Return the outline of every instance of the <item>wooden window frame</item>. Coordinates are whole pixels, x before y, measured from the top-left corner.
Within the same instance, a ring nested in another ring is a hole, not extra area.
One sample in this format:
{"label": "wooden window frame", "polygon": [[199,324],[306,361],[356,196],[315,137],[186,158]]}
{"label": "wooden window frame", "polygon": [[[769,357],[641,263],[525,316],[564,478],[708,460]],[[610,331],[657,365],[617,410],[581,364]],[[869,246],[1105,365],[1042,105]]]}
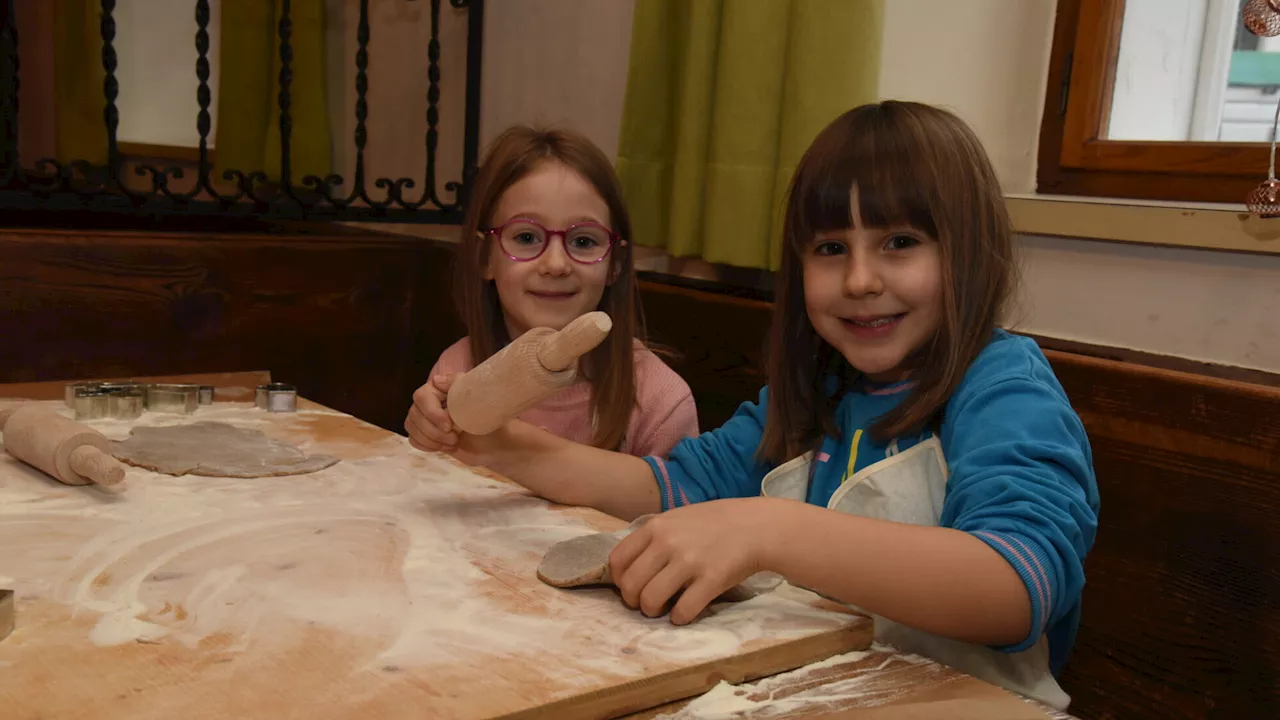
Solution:
{"label": "wooden window frame", "polygon": [[1111,141],[1099,137],[1108,123],[1125,0],[1058,0],[1046,95],[1038,149],[1037,192],[1041,194],[1243,204],[1248,194],[1267,178],[1270,145],[1264,143]]}

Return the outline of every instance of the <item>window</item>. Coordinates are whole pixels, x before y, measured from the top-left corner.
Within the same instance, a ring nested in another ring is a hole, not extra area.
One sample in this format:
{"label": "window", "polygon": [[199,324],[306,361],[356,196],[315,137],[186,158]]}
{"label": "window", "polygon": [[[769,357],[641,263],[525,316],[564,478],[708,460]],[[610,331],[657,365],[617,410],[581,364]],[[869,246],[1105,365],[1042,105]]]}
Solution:
{"label": "window", "polygon": [[1059,0],[1038,158],[1039,193],[1240,204],[1267,176],[1272,125],[1280,95],[1280,38],[1259,38],[1243,27],[1242,0]]}

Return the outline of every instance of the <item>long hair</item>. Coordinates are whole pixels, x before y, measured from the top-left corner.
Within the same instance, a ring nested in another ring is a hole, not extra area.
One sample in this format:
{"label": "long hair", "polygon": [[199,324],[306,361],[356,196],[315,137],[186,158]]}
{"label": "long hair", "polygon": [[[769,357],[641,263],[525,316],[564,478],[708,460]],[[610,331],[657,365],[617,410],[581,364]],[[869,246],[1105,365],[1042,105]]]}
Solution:
{"label": "long hair", "polygon": [[[476,176],[463,224],[463,233],[455,264],[454,293],[458,311],[469,333],[472,364],[478,365],[511,341],[494,283],[483,276],[493,241],[481,232],[492,224],[494,210],[505,191],[544,162],[557,161],[583,176],[608,205],[611,230],[630,242],[631,227],[616,173],[607,156],[585,136],[568,130],[543,130],[514,125],[493,141]],[[615,450],[621,443],[636,402],[634,342],[646,340],[640,309],[632,254],[629,245],[612,247],[608,261],[610,283],[605,288],[598,308],[610,316],[613,328],[604,342],[581,359],[579,369],[592,385],[590,406],[595,422],[592,445]]]}
{"label": "long hair", "polygon": [[[869,430],[880,441],[933,427],[973,361],[990,340],[1015,281],[1011,226],[997,177],[978,138],[966,124],[948,111],[912,102],[889,101],[856,107],[831,122],[814,140],[793,175],[785,210],[783,251],[776,292],[768,365],[769,398],[766,425],[758,454],[777,463],[814,449],[824,436],[836,436],[835,408],[858,374],[836,350],[818,335],[808,317],[804,298],[802,257],[817,233],[850,229],[855,215],[864,226],[877,227],[904,224],[928,234],[939,243],[942,272],[942,317],[934,336],[909,357],[914,385],[908,397]],[[857,190],[857,208],[851,207],[853,190]]]}

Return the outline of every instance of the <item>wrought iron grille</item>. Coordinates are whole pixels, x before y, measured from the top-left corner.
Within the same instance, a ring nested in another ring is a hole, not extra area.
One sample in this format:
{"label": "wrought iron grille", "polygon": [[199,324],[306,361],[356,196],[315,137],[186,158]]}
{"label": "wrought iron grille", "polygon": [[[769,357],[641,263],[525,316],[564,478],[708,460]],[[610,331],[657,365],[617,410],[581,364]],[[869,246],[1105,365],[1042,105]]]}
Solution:
{"label": "wrought iron grille", "polygon": [[197,103],[198,159],[194,186],[182,191],[171,188],[170,181],[184,179],[183,167],[137,163],[132,172],[150,181],[144,191],[125,183],[126,161],[116,137],[119,124],[118,97],[115,0],[101,0],[100,31],[102,42],[104,121],[107,139],[107,165],[42,158],[27,166],[19,156],[18,127],[19,60],[15,0],[6,0],[7,12],[0,19],[0,109],[4,116],[0,173],[0,210],[90,211],[151,216],[215,216],[273,220],[386,221],[459,225],[478,157],[481,56],[484,0],[449,0],[451,7],[467,10],[467,39],[462,177],[438,186],[440,46],[439,35],[441,0],[430,0],[430,38],[426,48],[428,82],[425,178],[420,192],[413,193],[418,183],[412,178],[368,178],[366,171],[370,32],[368,0],[360,0],[355,61],[355,164],[349,191],[338,191],[347,183],[341,175],[293,177],[291,166],[292,21],[290,0],[283,0],[277,28],[280,68],[277,85],[281,157],[279,178],[270,179],[261,169],[227,169],[221,174],[224,182],[234,182],[235,192],[214,188],[215,172],[209,146],[210,130],[209,0],[195,0]]}

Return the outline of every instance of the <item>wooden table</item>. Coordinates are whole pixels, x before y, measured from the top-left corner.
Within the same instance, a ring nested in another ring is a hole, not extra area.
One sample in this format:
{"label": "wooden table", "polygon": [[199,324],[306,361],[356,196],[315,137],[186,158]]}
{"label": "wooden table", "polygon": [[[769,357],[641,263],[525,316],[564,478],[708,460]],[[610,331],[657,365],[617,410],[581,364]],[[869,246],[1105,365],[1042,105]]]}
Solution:
{"label": "wooden table", "polygon": [[629,716],[629,720],[727,720],[741,718],[844,718],[851,720],[909,719],[914,720],[1076,720],[1073,716],[1044,706],[927,659],[875,644],[867,650],[852,652],[754,682],[733,686],[724,683],[692,701],[680,701]]}
{"label": "wooden table", "polygon": [[[869,647],[870,620],[788,584],[738,604],[726,604],[684,629],[629,611],[610,589],[560,590],[543,585],[533,574],[540,556],[555,542],[584,533],[617,529],[622,522],[591,510],[553,506],[497,476],[409,448],[403,437],[300,399],[297,414],[266,413],[241,400],[203,407],[192,417],[148,413],[136,421],[97,421],[91,425],[117,441],[133,427],[210,420],[258,430],[310,452],[337,455],[342,462],[314,474],[251,480],[163,475],[132,467],[122,492],[65,486],[0,453],[0,583],[17,589],[17,630],[0,644],[0,707],[15,709],[14,718],[235,718],[614,717],[645,710],[645,717],[746,717],[722,711],[745,702],[720,683],[765,678],[752,694],[751,716],[793,717],[865,710],[870,704],[919,717],[967,717],[956,712],[981,709],[985,718],[1043,718],[1048,716],[1003,691],[918,658]],[[20,388],[25,397],[61,397],[61,384]],[[218,398],[244,398],[251,394],[227,375]],[[710,691],[687,706],[667,704]],[[0,399],[17,391],[0,385]]]}

